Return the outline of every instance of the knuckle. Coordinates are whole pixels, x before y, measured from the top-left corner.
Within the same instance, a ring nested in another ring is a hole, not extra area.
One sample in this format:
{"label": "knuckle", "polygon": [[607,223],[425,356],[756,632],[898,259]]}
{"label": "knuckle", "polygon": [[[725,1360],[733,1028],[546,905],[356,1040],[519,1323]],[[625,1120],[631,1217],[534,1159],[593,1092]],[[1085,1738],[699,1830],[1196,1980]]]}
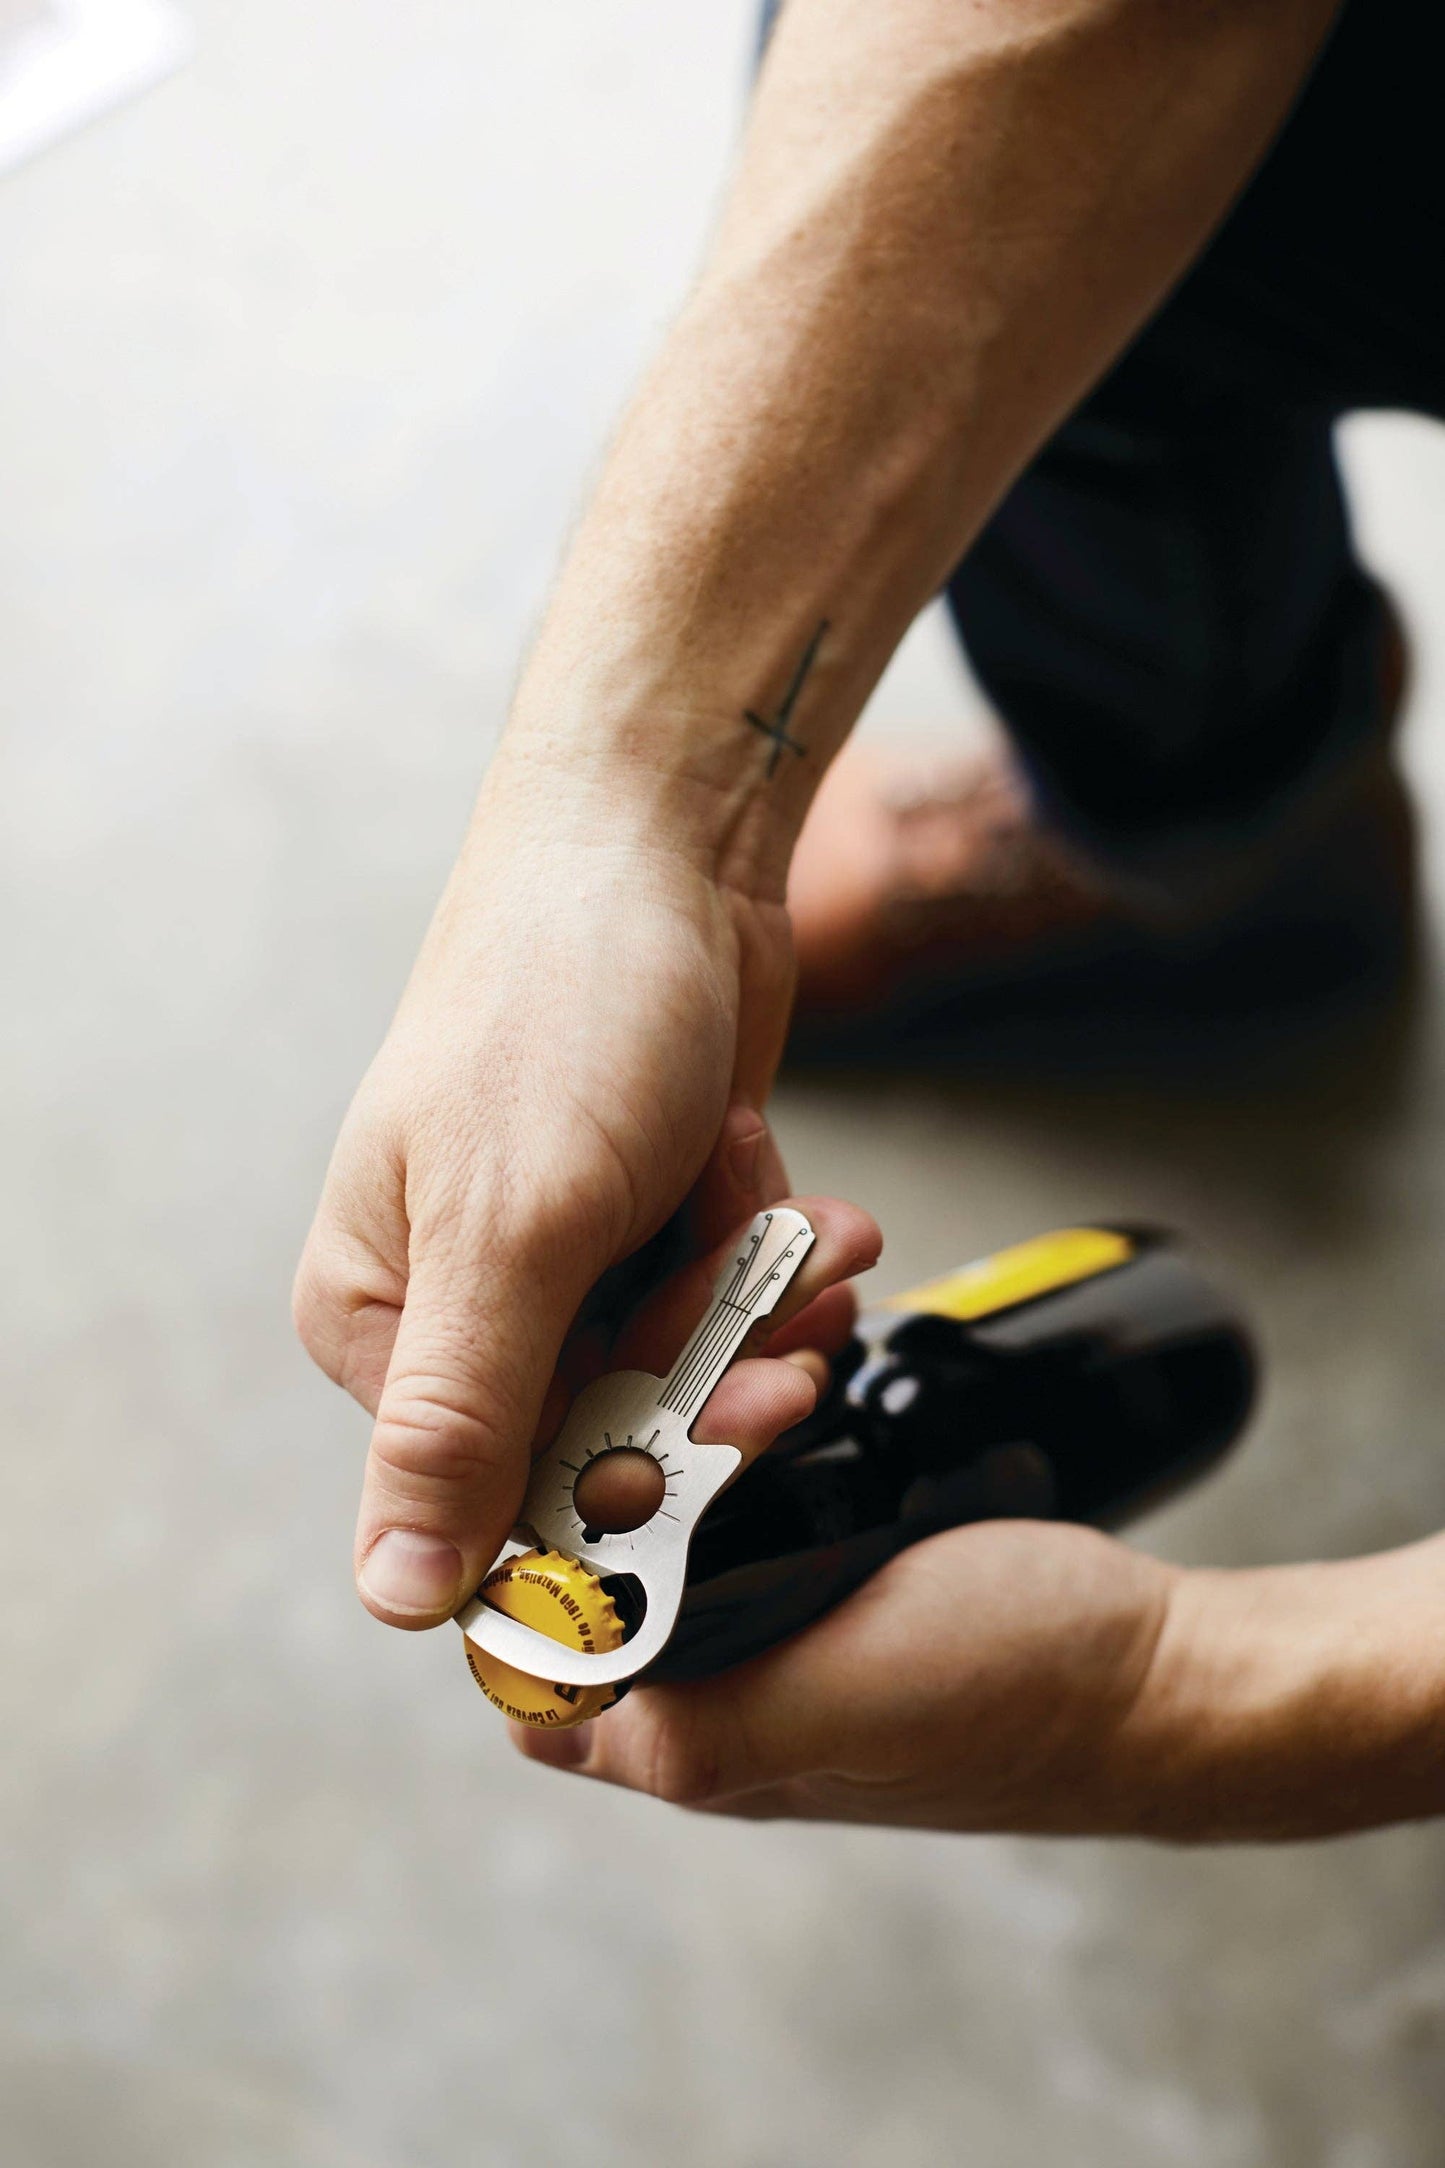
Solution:
{"label": "knuckle", "polygon": [[469,1391],[455,1379],[413,1372],[388,1381],[373,1436],[371,1457],[383,1476],[399,1480],[413,1496],[419,1486],[452,1490],[492,1471],[497,1461],[498,1428],[488,1415],[469,1404]]}
{"label": "knuckle", "polygon": [[[298,1338],[313,1362],[332,1382],[357,1398],[366,1399],[385,1367],[384,1345],[395,1328],[396,1307],[369,1295],[348,1277],[317,1271],[304,1259],[292,1291],[292,1318]],[[377,1348],[383,1349],[378,1367]]]}
{"label": "knuckle", "polygon": [[341,1372],[344,1366],[346,1336],[344,1330],[345,1301],[341,1290],[317,1266],[309,1250],[303,1257],[292,1286],[291,1311],[294,1329],[307,1354],[335,1382],[342,1383]]}
{"label": "knuckle", "polygon": [[405,1272],[377,1241],[369,1241],[349,1227],[339,1227],[323,1209],[310,1231],[293,1282],[291,1304],[294,1327],[306,1352],[334,1382],[349,1387],[354,1372],[356,1340],[368,1334],[378,1317],[394,1315],[405,1295]]}

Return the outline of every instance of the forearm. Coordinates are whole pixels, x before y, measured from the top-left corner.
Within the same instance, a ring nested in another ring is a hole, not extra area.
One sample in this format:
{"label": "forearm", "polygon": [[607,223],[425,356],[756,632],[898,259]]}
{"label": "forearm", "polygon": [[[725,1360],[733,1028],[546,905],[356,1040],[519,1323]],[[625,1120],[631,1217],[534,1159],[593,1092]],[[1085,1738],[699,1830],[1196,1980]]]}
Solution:
{"label": "forearm", "polygon": [[1316,1837],[1445,1813],[1445,1536],[1392,1553],[1346,1562],[1230,1573],[1190,1572],[1177,1579],[1154,1661],[1125,1737],[1133,1825],[1164,1837],[1239,1841]]}
{"label": "forearm", "polygon": [[[628,794],[630,819],[656,824],[754,894],[777,894],[810,795],[911,618],[940,583],[1032,451],[1127,339],[1218,218],[1268,141],[1329,25],[1334,0],[1233,0],[1192,8],[1161,0],[790,0],[764,71],[735,188],[704,275],[626,418],[569,556],[521,689],[498,767],[599,775]],[[782,738],[767,735],[809,651],[813,659]]]}

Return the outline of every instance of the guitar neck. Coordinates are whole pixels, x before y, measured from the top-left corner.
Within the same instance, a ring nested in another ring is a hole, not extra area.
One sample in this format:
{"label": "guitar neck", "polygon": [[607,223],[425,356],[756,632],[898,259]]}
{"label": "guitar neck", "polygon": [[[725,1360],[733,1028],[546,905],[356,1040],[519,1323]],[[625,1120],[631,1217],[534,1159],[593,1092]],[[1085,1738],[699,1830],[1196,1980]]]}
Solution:
{"label": "guitar neck", "polygon": [[813,1240],[812,1229],[802,1215],[786,1209],[760,1213],[750,1227],[741,1252],[720,1275],[711,1304],[663,1382],[658,1405],[691,1421],[757,1321],[770,1313]]}

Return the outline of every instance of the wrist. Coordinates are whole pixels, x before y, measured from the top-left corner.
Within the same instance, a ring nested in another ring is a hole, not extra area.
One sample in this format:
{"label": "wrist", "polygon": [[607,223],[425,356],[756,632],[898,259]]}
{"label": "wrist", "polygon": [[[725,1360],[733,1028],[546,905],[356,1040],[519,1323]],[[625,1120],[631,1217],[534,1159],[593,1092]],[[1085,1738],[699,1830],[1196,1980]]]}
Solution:
{"label": "wrist", "polygon": [[766,798],[756,790],[756,774],[726,757],[729,718],[700,704],[695,695],[655,683],[624,698],[575,676],[560,687],[549,680],[529,681],[519,697],[489,773],[484,793],[513,805],[532,802],[576,823],[584,834],[631,842],[650,854],[683,860],[707,879],[756,891],[769,877],[784,878],[798,830],[787,805]]}
{"label": "wrist", "polygon": [[1134,1825],[1144,1834],[1186,1842],[1266,1835],[1258,1826],[1261,1787],[1273,1792],[1266,1769],[1291,1760],[1307,1666],[1303,1652],[1282,1641],[1268,1601],[1267,1575],[1193,1570],[1180,1572],[1172,1582],[1151,1661],[1123,1734]]}
{"label": "wrist", "polygon": [[582,836],[625,841],[648,853],[682,860],[715,885],[735,889],[758,901],[781,901],[798,832],[826,761],[811,750],[789,756],[797,771],[785,776],[769,771],[769,745],[741,708],[735,713],[658,677],[626,691],[573,675],[560,685],[550,673],[529,673],[487,778],[483,800],[546,807],[552,822],[573,821]]}
{"label": "wrist", "polygon": [[1431,1657],[1439,1631],[1439,1547],[1433,1544],[1383,1556],[1338,1563],[1243,1571],[1186,1570],[1175,1577],[1151,1664],[1125,1730],[1140,1832],[1190,1841],[1260,1841],[1324,1836],[1445,1810],[1445,1667]]}

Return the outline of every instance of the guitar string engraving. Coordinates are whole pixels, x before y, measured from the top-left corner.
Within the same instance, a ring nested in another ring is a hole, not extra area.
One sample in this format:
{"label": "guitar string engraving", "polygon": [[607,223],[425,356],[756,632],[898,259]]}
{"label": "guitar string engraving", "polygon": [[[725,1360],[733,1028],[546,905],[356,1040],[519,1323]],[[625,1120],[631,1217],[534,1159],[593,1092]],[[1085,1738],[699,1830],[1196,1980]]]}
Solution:
{"label": "guitar string engraving", "polygon": [[737,1259],[729,1281],[686,1345],[664,1387],[657,1405],[691,1420],[711,1390],[739,1341],[743,1338],[765,1293],[779,1278],[798,1247],[797,1236],[761,1271],[755,1271],[758,1255],[772,1226],[772,1214],[763,1214],[764,1225],[750,1235],[747,1251]]}

